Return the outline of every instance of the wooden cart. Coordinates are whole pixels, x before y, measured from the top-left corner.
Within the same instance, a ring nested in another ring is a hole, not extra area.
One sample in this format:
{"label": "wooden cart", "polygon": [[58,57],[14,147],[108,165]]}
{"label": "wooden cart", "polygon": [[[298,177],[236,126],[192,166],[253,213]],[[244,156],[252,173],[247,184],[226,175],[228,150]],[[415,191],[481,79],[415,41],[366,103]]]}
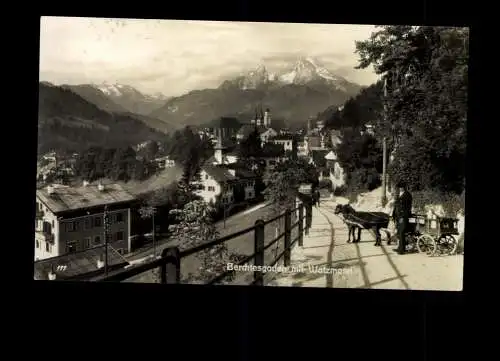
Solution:
{"label": "wooden cart", "polygon": [[421,233],[417,238],[416,245],[419,252],[424,252],[429,255],[442,254],[450,255],[455,254],[458,246],[458,242],[455,236],[459,235],[458,226],[458,219],[454,218],[444,217],[426,218]]}

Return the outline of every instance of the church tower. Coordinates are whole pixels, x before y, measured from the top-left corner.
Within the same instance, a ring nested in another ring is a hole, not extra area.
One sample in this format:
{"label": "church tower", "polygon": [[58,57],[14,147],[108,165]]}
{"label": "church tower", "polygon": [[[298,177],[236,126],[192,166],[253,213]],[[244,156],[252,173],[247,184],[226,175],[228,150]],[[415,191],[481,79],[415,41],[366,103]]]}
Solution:
{"label": "church tower", "polygon": [[219,136],[217,143],[214,147],[214,157],[218,164],[223,164],[224,162],[224,154],[226,149],[227,148],[223,146],[222,142],[222,138]]}
{"label": "church tower", "polygon": [[271,117],[270,110],[268,107],[264,113],[264,125],[266,128],[270,128],[271,126]]}
{"label": "church tower", "polygon": [[257,109],[256,108],[255,114],[256,112],[256,117],[255,115],[256,120],[256,124],[257,126],[261,126],[262,124],[262,112]]}

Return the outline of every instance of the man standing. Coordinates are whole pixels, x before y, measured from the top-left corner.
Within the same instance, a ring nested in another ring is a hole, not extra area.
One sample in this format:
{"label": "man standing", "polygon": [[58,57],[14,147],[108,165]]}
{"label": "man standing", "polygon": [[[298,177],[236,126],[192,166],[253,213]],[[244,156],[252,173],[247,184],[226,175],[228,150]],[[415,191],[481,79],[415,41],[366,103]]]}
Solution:
{"label": "man standing", "polygon": [[316,189],[315,193],[316,205],[318,207],[320,207],[320,193],[319,189]]}
{"label": "man standing", "polygon": [[398,243],[398,248],[393,250],[399,254],[404,254],[406,249],[406,245],[405,234],[408,230],[409,218],[411,217],[412,205],[412,197],[410,193],[407,189],[407,185],[401,182],[398,185],[398,196],[395,202],[394,210],[392,216],[396,224],[399,242]]}

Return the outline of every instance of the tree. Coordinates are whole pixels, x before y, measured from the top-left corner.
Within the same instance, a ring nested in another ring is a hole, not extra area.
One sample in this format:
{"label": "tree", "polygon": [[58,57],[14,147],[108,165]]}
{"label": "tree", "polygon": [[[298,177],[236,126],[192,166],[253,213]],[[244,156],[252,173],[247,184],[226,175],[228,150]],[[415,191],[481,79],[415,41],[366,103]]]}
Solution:
{"label": "tree", "polygon": [[[177,219],[178,223],[173,236],[180,240],[180,249],[187,249],[195,247],[213,240],[217,238],[219,234],[211,216],[213,210],[210,205],[200,200],[188,202],[183,208],[171,210],[171,214]],[[205,283],[209,281],[225,271],[226,265],[234,260],[234,257],[229,254],[226,244],[224,243],[211,247],[196,254],[196,256],[201,262],[202,266],[199,273],[189,275],[189,279],[195,282]]]}
{"label": "tree", "polygon": [[386,116],[380,123],[379,131],[394,139],[392,143],[395,149],[394,160],[388,169],[393,180],[406,180],[414,190],[433,189],[442,192],[451,192],[460,193],[463,189],[465,174],[465,157],[468,77],[468,28],[463,28],[396,26],[386,26],[373,33],[369,40],[355,43],[360,59],[358,68],[365,68],[371,65],[387,81]]}
{"label": "tree", "polygon": [[262,147],[262,143],[259,132],[255,129],[244,139],[240,143],[237,150],[238,160],[243,164],[250,170],[258,172],[263,169],[260,160],[263,154]]}

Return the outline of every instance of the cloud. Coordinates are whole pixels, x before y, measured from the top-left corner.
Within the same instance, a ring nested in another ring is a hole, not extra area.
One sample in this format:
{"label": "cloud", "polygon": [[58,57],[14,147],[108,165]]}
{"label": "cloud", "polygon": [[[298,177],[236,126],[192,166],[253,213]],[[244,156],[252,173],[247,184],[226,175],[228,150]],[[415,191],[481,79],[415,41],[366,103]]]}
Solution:
{"label": "cloud", "polygon": [[374,27],[341,25],[222,22],[178,21],[131,19],[114,19],[43,17],[41,23],[40,56],[40,78],[57,84],[63,82],[90,82],[95,83],[118,81],[129,84],[143,91],[163,92],[168,95],[177,95],[190,90],[218,85],[225,78],[257,66],[262,60],[271,66],[281,66],[299,54],[313,56],[328,66],[341,67],[355,66],[354,41],[367,38]]}

